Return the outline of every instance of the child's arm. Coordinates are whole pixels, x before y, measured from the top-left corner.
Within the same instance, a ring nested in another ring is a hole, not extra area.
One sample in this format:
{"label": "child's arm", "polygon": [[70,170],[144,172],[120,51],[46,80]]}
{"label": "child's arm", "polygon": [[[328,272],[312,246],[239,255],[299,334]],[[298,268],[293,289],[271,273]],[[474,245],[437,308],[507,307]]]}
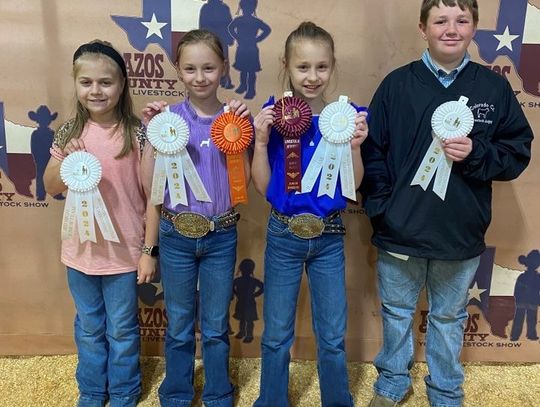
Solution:
{"label": "child's arm", "polygon": [[274,121],[273,105],[269,105],[264,108],[257,115],[254,120],[255,134],[255,143],[253,159],[251,170],[251,174],[255,188],[261,195],[266,196],[266,191],[269,183],[271,171],[268,156],[267,146],[269,141],[270,129]]}
{"label": "child's arm", "polygon": [[[147,200],[144,246],[158,246],[158,235],[160,215],[161,205],[153,205],[151,202],[151,190],[154,167],[154,150],[150,143],[146,142],[144,147],[141,162],[141,181]],[[137,279],[137,284],[150,283],[156,270],[157,257],[153,257],[146,254],[141,254],[139,261]]]}
{"label": "child's arm", "polygon": [[368,125],[366,120],[367,116],[367,111],[361,111],[356,114],[355,123],[355,129],[353,137],[351,141],[351,149],[353,160],[353,168],[355,183],[355,188],[358,189],[361,183],[364,173],[364,168],[360,148],[361,150],[361,145],[368,135]]}
{"label": "child's arm", "polygon": [[[150,247],[158,245],[158,235],[160,215],[161,205],[152,205],[149,198],[147,201],[144,245]],[[150,283],[152,280],[156,271],[157,257],[153,257],[147,254],[141,253],[141,256],[139,260],[137,276],[137,284]]]}
{"label": "child's arm", "polygon": [[[67,187],[63,182],[60,176],[60,168],[63,161],[55,156],[51,156],[44,173],[43,178],[45,189],[48,194],[52,196],[55,196],[65,191]],[[84,143],[82,139],[72,138],[66,145],[62,151],[62,155],[66,156],[75,151],[85,151]]]}

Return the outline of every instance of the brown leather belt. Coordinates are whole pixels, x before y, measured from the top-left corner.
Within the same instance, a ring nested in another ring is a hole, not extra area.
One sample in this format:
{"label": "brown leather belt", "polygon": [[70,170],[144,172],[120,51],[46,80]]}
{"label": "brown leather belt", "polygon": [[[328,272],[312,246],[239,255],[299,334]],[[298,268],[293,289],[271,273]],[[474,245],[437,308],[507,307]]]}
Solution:
{"label": "brown leather belt", "polygon": [[223,214],[210,219],[203,215],[193,212],[186,212],[174,213],[163,207],[161,208],[161,216],[173,223],[178,233],[190,238],[200,238],[208,234],[209,232],[224,229],[234,225],[238,222],[240,215],[234,208]]}
{"label": "brown leather belt", "polygon": [[334,222],[340,218],[340,212],[335,212],[324,218],[308,213],[294,215],[289,217],[278,212],[276,209],[272,208],[271,215],[278,220],[287,225],[290,232],[303,239],[310,239],[321,236],[323,234],[345,234],[346,230],[345,226],[340,223],[336,223]]}

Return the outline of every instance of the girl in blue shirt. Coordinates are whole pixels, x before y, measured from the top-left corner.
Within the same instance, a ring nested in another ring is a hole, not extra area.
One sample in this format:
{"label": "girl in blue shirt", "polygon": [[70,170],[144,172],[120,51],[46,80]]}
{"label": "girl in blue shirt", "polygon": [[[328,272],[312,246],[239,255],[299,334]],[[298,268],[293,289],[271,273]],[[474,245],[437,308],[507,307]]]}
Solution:
{"label": "girl in blue shirt", "polygon": [[[252,177],[255,187],[273,205],[268,224],[264,282],[265,289],[264,314],[265,326],[262,341],[262,361],[260,395],[254,406],[288,406],[288,386],[290,351],[293,342],[297,300],[304,268],[309,282],[313,327],[316,338],[322,406],[353,406],[353,401],[349,391],[344,339],[346,329],[347,311],[345,282],[344,229],[339,212],[347,206],[338,181],[334,196],[317,196],[319,179],[310,192],[300,193],[294,191],[286,192],[283,137],[272,128],[275,118],[272,97],[267,105],[254,119],[256,141],[252,166]],[[300,138],[302,174],[306,170],[322,137],[318,127],[318,116],[326,104],[324,95],[335,70],[334,43],[332,37],[327,31],[310,22],[304,22],[287,37],[283,62],[284,79],[295,96],[306,102],[311,108],[313,115],[311,126]],[[366,112],[360,112],[356,114],[354,134],[351,145],[354,176],[357,189],[363,175],[360,146],[367,136]],[[319,225],[323,233],[306,234],[299,231],[294,224]]]}

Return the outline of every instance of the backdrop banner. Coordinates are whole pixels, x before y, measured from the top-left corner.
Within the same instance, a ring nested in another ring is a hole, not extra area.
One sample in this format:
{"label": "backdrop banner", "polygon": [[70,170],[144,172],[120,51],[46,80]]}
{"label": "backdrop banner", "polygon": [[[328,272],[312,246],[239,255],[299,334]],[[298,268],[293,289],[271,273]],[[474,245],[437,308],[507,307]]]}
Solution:
{"label": "backdrop banner", "polygon": [[[420,57],[426,45],[418,30],[420,0],[294,0],[240,1],[236,0],[93,0],[90,8],[87,1],[36,1],[2,0],[0,7],[0,92],[0,278],[0,355],[74,353],[73,334],[74,306],[67,287],[65,267],[60,263],[60,229],[65,196],[46,196],[42,179],[55,129],[75,114],[71,56],[80,44],[96,39],[108,40],[123,54],[137,113],[148,101],[163,100],[173,104],[183,100],[186,94],[174,68],[175,46],[186,30],[202,27],[215,31],[224,42],[231,68],[219,91],[221,99],[243,98],[255,114],[270,95],[280,96],[283,91],[279,78],[286,36],[303,21],[311,20],[328,30],[335,38],[338,75],[327,100],[334,101],[341,94],[348,95],[356,104],[367,106],[380,81],[394,69]],[[517,181],[493,184],[493,220],[486,237],[488,245],[470,290],[463,359],[473,361],[540,361],[540,343],[536,336],[539,289],[533,298],[514,294],[515,282],[525,273],[536,273],[540,262],[540,212],[537,208],[540,200],[540,162],[535,155],[529,167]],[[507,78],[535,132],[540,135],[540,0],[480,1],[480,24],[469,49],[472,59]],[[230,314],[230,337],[233,357],[259,357],[262,326],[265,234],[269,204],[249,186],[249,205],[240,205],[238,258]],[[347,349],[350,360],[373,360],[381,343],[381,320],[375,273],[376,249],[370,244],[371,226],[360,204],[351,204],[342,212],[346,228],[346,267],[349,310]],[[139,313],[143,354],[162,355],[167,323],[159,274],[153,282],[139,287]],[[304,280],[298,303],[295,344],[292,351],[295,358],[315,359],[315,347],[311,321],[309,291]],[[414,324],[418,360],[422,360],[427,320],[427,302],[422,298]],[[488,104],[470,105],[475,121],[488,123],[495,107]],[[243,331],[240,326],[253,326],[253,332]],[[262,31],[270,34],[259,40]]]}

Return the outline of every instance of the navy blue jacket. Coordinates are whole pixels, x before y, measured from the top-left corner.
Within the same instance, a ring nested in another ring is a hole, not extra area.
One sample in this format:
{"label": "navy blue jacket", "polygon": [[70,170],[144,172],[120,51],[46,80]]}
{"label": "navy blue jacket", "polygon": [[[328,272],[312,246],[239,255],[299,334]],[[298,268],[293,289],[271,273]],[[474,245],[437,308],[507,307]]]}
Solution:
{"label": "navy blue jacket", "polygon": [[[485,249],[484,236],[491,220],[492,180],[504,181],[516,178],[529,164],[533,133],[509,83],[501,76],[478,64],[470,62],[448,88],[444,87],[422,61],[415,61],[392,72],[383,81],[376,92],[370,105],[369,135],[362,147],[365,174],[360,188],[366,213],[371,219],[374,231],[372,241],[375,246],[385,250],[422,258],[449,260],[463,260],[479,255]],[[411,182],[432,140],[431,129],[431,117],[436,108],[445,102],[458,100],[462,96],[466,96],[475,120],[474,126],[469,136],[473,142],[472,153],[462,162],[453,164],[445,200],[441,200],[432,190],[433,179],[426,192],[419,186],[410,186]]]}

